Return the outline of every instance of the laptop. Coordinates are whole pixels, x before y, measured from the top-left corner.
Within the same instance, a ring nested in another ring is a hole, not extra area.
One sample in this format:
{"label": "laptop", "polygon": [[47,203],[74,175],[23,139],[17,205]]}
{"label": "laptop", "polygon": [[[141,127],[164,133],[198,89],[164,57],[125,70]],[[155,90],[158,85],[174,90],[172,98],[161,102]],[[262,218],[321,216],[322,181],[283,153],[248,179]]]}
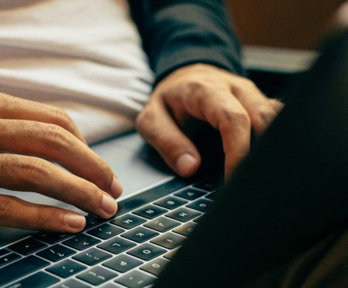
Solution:
{"label": "laptop", "polygon": [[[287,221],[290,223],[292,212],[302,213],[301,202],[295,210],[278,209],[277,204],[283,204],[275,195],[279,195],[279,191],[296,195],[296,190],[289,191],[296,186],[296,181],[289,181],[289,177],[281,175],[288,173],[289,176],[297,171],[280,171],[286,167],[277,160],[281,154],[275,134],[288,122],[291,112],[306,120],[313,115],[305,115],[296,109],[295,101],[275,121],[260,142],[238,169],[225,189],[219,190],[221,182],[212,170],[204,171],[197,178],[187,180],[176,178],[164,169],[156,184],[148,189],[126,197],[119,202],[119,210],[114,219],[103,220],[87,214],[87,224],[83,232],[75,235],[39,232],[9,244],[0,250],[0,287],[8,288],[31,287],[30,288],[74,288],[95,287],[111,288],[114,287],[142,288],[154,285],[155,287],[213,287],[214,283],[224,283],[224,285],[241,285],[247,277],[255,277],[307,248],[315,238],[307,237],[303,243],[300,232],[303,234],[304,231],[294,229],[282,243],[283,247],[277,242],[259,243],[253,236],[267,235],[275,227],[284,233]],[[290,212],[284,219],[284,231],[271,214],[254,227],[267,227],[263,231],[252,229],[255,222],[259,220],[253,212],[270,203],[269,211]],[[324,81],[328,58],[336,50],[329,45],[310,76],[316,81],[309,81],[309,90],[317,85],[318,78]],[[265,191],[253,186],[270,178],[277,185]],[[267,154],[271,158],[270,163],[276,164],[271,170],[261,171]],[[304,88],[302,84],[295,85],[298,89],[287,88],[302,96]],[[240,210],[250,200],[251,212]],[[340,77],[342,71],[331,71],[330,77]],[[137,178],[131,175],[133,171],[129,170],[128,181],[137,182]],[[314,226],[306,230],[315,234],[320,227]],[[289,197],[289,209],[296,199]],[[94,148],[97,150],[104,145],[110,145],[110,141]],[[273,157],[269,148],[274,148],[276,156]],[[253,231],[248,239],[245,233]],[[302,100],[309,102],[314,96]],[[253,256],[255,261],[245,261]],[[236,264],[231,260],[235,254]],[[253,194],[254,189],[261,193]],[[237,197],[235,202],[229,200]],[[281,248],[288,247],[285,252]],[[139,150],[141,156],[144,151]],[[242,182],[246,188],[240,186]]]}
{"label": "laptop", "polygon": [[[108,220],[103,220],[91,215],[86,216],[87,224],[83,232],[76,235],[39,232],[9,244],[0,250],[0,287],[95,287],[146,287],[152,284],[183,242],[193,230],[214,199],[219,183],[214,179],[195,179],[185,180],[174,177],[164,170],[161,174],[159,167],[152,172],[146,171],[147,175],[155,184],[151,185],[149,189],[125,197],[120,201],[117,216]],[[148,150],[150,147],[141,147],[142,142],[137,135],[127,135],[113,141],[99,144],[94,149],[108,153],[105,145],[116,145],[120,143],[122,151],[122,142],[130,144],[138,148]],[[143,151],[145,155],[153,160],[154,156],[150,151]],[[131,175],[129,180],[135,181]],[[144,167],[137,168],[144,171]],[[162,165],[158,160],[157,165]]]}

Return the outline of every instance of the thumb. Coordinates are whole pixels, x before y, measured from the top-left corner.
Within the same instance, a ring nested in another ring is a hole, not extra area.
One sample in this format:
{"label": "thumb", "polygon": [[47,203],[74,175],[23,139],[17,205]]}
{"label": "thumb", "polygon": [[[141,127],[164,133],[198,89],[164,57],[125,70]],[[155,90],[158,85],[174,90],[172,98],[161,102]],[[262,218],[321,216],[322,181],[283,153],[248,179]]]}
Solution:
{"label": "thumb", "polygon": [[201,158],[195,146],[179,128],[163,104],[151,100],[137,118],[136,125],[139,132],[149,144],[153,146],[171,168],[182,177],[190,177],[197,171],[201,163]]}

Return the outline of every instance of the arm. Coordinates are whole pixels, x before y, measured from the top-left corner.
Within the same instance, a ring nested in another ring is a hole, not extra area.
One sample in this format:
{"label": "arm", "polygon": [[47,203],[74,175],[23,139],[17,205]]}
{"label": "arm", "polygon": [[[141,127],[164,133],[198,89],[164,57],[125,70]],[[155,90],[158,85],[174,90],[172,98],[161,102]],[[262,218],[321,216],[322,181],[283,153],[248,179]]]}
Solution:
{"label": "arm", "polygon": [[240,75],[245,74],[240,62],[240,47],[236,36],[231,28],[230,22],[225,7],[223,0],[191,0],[187,1],[179,0],[156,0],[152,1],[146,0],[131,0],[130,3],[133,17],[137,25],[143,40],[145,50],[148,54],[151,66],[156,76],[156,84],[170,73],[180,67],[195,63],[203,63],[210,64]]}
{"label": "arm", "polygon": [[249,151],[251,130],[258,136],[264,131],[282,107],[280,102],[266,98],[250,80],[243,77],[245,73],[240,62],[240,48],[236,36],[232,31],[223,0],[130,0],[132,14],[138,26],[147,53],[156,76],[155,87],[151,98],[137,119],[137,129],[147,142],[155,148],[170,167],[182,177],[188,177],[197,172],[203,160],[194,138],[207,138],[207,123],[221,135],[225,160],[225,173],[227,177]]}

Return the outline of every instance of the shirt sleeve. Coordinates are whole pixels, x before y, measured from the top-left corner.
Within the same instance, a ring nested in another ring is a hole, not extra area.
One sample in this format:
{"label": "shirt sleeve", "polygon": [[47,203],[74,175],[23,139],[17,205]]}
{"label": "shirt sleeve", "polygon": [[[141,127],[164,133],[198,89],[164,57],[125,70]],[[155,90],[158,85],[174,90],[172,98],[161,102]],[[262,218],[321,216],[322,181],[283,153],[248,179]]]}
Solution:
{"label": "shirt sleeve", "polygon": [[229,17],[223,0],[129,0],[133,18],[138,27],[143,41],[144,48],[149,58],[150,64],[155,74],[155,85],[167,75],[176,69],[190,64],[199,63],[211,64],[237,74],[245,76],[245,72],[241,64],[240,55],[240,46],[236,36],[232,29]]}

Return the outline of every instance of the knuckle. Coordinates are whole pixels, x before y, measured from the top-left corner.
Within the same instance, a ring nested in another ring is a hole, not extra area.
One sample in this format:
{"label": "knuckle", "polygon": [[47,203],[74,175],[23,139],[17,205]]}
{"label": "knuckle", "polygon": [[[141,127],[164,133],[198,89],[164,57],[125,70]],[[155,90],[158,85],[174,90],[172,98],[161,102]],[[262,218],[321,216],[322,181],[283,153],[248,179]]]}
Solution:
{"label": "knuckle", "polygon": [[259,119],[263,122],[268,122],[275,117],[276,113],[271,107],[264,105],[262,105],[258,110]]}
{"label": "knuckle", "polygon": [[185,83],[185,86],[187,93],[195,95],[200,94],[204,94],[210,89],[210,85],[207,81],[200,79],[196,79],[198,80],[190,80]]}
{"label": "knuckle", "polygon": [[83,205],[83,208],[90,210],[96,210],[100,208],[98,207],[101,207],[103,199],[103,192],[94,184],[90,182],[85,182],[83,186],[80,187],[83,189],[81,189],[78,194],[77,192],[76,195],[82,195],[84,199],[83,203],[81,203],[81,198],[77,197],[76,198],[74,202],[75,205],[79,206]]}
{"label": "knuckle", "polygon": [[11,183],[13,183],[17,181],[18,175],[18,169],[20,164],[20,160],[17,156],[8,154],[9,155],[3,154],[0,157],[0,176],[1,178],[5,178]]}
{"label": "knuckle", "polygon": [[32,158],[30,162],[28,163],[22,164],[21,170],[21,174],[24,175],[24,180],[25,178],[26,182],[36,186],[40,185],[42,181],[42,179],[46,178],[45,176],[47,172],[46,166],[43,160],[42,160],[38,158]]}
{"label": "knuckle", "polygon": [[155,114],[153,110],[153,109],[145,107],[143,111],[137,116],[136,121],[136,128],[141,132],[145,130],[146,130],[147,127],[152,127],[148,125],[150,125],[154,122],[155,118]]}
{"label": "knuckle", "polygon": [[56,123],[56,125],[63,127],[63,128],[68,130],[72,130],[74,126],[73,121],[66,111],[62,109],[58,108],[57,107],[54,111],[54,123]]}
{"label": "knuckle", "polygon": [[182,93],[188,97],[183,97],[185,107],[189,111],[194,107],[201,108],[206,106],[207,99],[211,96],[215,94],[214,93],[209,83],[208,83],[203,80],[193,80],[185,84],[184,93]]}
{"label": "knuckle", "polygon": [[31,157],[26,160],[21,160],[17,161],[17,167],[13,167],[17,172],[20,179],[21,184],[25,187],[29,187],[31,188],[40,186],[42,183],[42,179],[45,179],[47,175],[48,171],[48,166],[44,160],[39,158],[33,157]]}
{"label": "knuckle", "polygon": [[223,110],[219,112],[220,118],[221,118],[223,123],[236,123],[243,126],[250,126],[251,121],[249,116],[246,112],[242,110],[230,109],[224,108]]}
{"label": "knuckle", "polygon": [[47,145],[52,149],[58,149],[62,147],[66,147],[70,144],[68,142],[69,138],[68,134],[69,135],[67,131],[61,127],[53,124],[45,124],[46,128],[44,130],[43,134],[43,138]]}
{"label": "knuckle", "polygon": [[156,129],[154,129],[154,124],[156,120],[156,113],[151,109],[145,108],[142,113],[139,114],[136,120],[136,127],[140,134],[148,141],[157,147],[161,147],[161,149],[164,149],[167,145],[168,143],[167,138],[169,131],[166,132],[168,133],[156,133],[159,131]]}
{"label": "knuckle", "polygon": [[24,190],[37,191],[43,185],[43,180],[48,178],[51,170],[49,165],[53,165],[40,158],[28,156],[5,155],[1,156],[0,163],[0,177],[6,179],[5,183],[7,188],[18,190]]}
{"label": "knuckle", "polygon": [[0,223],[4,223],[11,215],[13,211],[13,204],[12,197],[0,197]]}
{"label": "knuckle", "polygon": [[247,78],[241,77],[240,78],[239,76],[238,81],[236,81],[234,86],[233,87],[233,91],[237,98],[247,93],[255,92],[255,90],[259,91],[259,90],[254,82]]}
{"label": "knuckle", "polygon": [[240,79],[240,83],[241,87],[252,89],[255,89],[256,88],[256,84],[251,80],[247,78],[243,78],[245,77],[241,78]]}
{"label": "knuckle", "polygon": [[2,93],[0,93],[0,115],[2,118],[6,118],[7,116],[7,112],[9,108],[11,105],[10,97]]}
{"label": "knuckle", "polygon": [[43,212],[39,210],[37,210],[35,220],[35,226],[38,227],[43,228],[49,226],[50,220],[56,218],[56,216],[52,211],[50,212],[46,211],[48,210],[46,209],[45,213],[41,213]]}

